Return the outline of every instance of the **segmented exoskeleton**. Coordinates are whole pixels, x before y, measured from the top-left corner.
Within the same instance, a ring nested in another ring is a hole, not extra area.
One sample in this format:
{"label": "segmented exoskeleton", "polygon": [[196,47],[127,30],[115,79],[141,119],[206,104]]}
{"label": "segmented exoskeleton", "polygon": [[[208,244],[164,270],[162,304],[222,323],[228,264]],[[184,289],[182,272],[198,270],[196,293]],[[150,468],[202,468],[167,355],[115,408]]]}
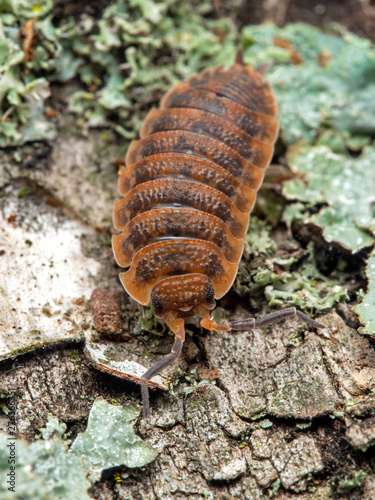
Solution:
{"label": "segmented exoskeleton", "polygon": [[227,71],[221,67],[206,70],[192,77],[185,83],[179,82],[162,99],[160,109],[151,109],[140,131],[140,140],[131,142],[126,158],[126,166],[119,168],[119,192],[124,198],[115,202],[114,225],[122,234],[113,237],[113,249],[118,265],[130,268],[119,276],[125,289],[138,303],[145,305],[152,303],[155,316],[162,318],[175,334],[175,341],[171,353],[148,370],[142,377],[142,391],[145,417],[149,411],[147,381],[173,362],[180,355],[185,336],[184,320],[198,314],[204,328],[217,331],[244,330],[271,323],[296,314],[314,328],[324,326],[293,308],[287,308],[257,320],[251,318],[241,321],[216,323],[209,313],[215,306],[215,299],[220,299],[230,288],[236,276],[251,212],[266,169],[270,162],[278,132],[277,108],[271,86],[263,80],[263,74],[244,65],[240,57]]}

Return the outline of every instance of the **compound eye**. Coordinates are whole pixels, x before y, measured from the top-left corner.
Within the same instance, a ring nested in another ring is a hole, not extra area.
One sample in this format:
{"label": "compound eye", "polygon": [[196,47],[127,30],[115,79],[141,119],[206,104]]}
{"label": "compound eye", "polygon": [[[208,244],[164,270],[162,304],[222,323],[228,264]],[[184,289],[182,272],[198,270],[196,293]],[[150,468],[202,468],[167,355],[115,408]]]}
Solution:
{"label": "compound eye", "polygon": [[212,286],[207,294],[206,299],[208,303],[213,301],[215,292],[214,291],[213,287]]}
{"label": "compound eye", "polygon": [[212,310],[214,309],[216,305],[216,300],[215,302],[214,295],[215,293],[213,287],[210,287],[210,289],[207,294],[206,297],[205,307],[207,307],[207,309]]}
{"label": "compound eye", "polygon": [[163,305],[158,301],[156,297],[152,297],[151,300],[154,310],[154,312],[155,316],[160,317],[162,317],[166,314],[163,314]]}

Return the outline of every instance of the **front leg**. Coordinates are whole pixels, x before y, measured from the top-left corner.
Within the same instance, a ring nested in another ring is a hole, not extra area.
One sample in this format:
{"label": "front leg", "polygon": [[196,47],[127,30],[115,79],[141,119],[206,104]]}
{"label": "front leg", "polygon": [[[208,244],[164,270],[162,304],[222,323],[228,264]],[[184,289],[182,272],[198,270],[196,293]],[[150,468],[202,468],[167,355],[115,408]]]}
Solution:
{"label": "front leg", "polygon": [[175,318],[173,314],[171,314],[164,319],[166,323],[175,334],[175,340],[170,354],[167,355],[156,363],[141,376],[141,389],[143,405],[143,415],[146,419],[150,412],[149,391],[147,385],[147,381],[151,380],[151,378],[158,374],[177,360],[181,353],[185,337],[185,333],[184,320],[180,318]]}
{"label": "front leg", "polygon": [[326,328],[326,326],[314,320],[294,307],[290,307],[285,309],[268,314],[266,316],[257,319],[253,318],[249,318],[237,321],[224,321],[218,324],[208,315],[202,318],[201,323],[200,321],[201,326],[207,329],[220,332],[220,331],[243,330],[248,330],[257,327],[263,327],[278,322],[287,318],[297,316],[311,327],[314,328]]}

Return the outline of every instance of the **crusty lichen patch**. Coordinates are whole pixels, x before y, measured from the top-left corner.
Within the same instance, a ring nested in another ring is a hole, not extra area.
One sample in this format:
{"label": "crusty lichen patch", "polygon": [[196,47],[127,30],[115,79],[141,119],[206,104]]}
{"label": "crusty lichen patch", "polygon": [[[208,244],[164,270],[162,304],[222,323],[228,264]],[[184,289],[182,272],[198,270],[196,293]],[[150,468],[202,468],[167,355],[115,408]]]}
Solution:
{"label": "crusty lichen patch", "polygon": [[334,377],[339,391],[340,397],[349,404],[353,401],[353,397],[359,397],[367,393],[375,387],[375,353],[373,348],[369,339],[360,335],[353,329],[347,326],[343,320],[335,313],[330,313],[325,316],[325,321],[329,328],[330,337],[321,341],[321,347],[325,357],[327,368]]}
{"label": "crusty lichen patch", "polygon": [[324,466],[322,458],[318,447],[313,438],[307,435],[302,435],[290,440],[284,430],[280,428],[275,430],[271,429],[260,429],[253,432],[250,439],[251,449],[247,453],[250,469],[256,478],[258,483],[263,486],[268,486],[274,481],[279,479],[283,487],[298,492],[306,489],[309,474],[315,473],[323,470]]}
{"label": "crusty lichen patch", "polygon": [[353,447],[360,450],[364,452],[371,446],[375,445],[375,417],[370,417],[372,418],[365,419],[359,422],[354,423],[350,425],[347,431],[346,435],[349,441]]}
{"label": "crusty lichen patch", "polygon": [[313,335],[302,343],[294,333],[297,327],[294,322],[290,321],[269,330],[263,329],[255,329],[251,332],[212,333],[204,337],[203,341],[210,367],[219,367],[220,381],[228,393],[233,408],[241,417],[256,418],[266,413],[280,417],[308,419],[327,414],[335,410],[338,398],[336,390],[326,369],[319,340]]}
{"label": "crusty lichen patch", "polygon": [[[58,425],[57,419],[50,419],[46,429],[42,429],[43,439],[29,444],[21,439],[9,441],[9,436],[1,431],[0,436],[0,469],[3,479],[0,484],[0,492],[2,500],[23,499],[43,500],[47,499],[56,500],[69,497],[84,500],[91,500],[87,492],[90,484],[86,477],[87,472],[84,468],[81,458],[67,452],[67,443],[61,438],[67,428],[65,424]],[[9,444],[14,443],[17,460],[15,467],[15,485],[6,482],[7,476],[11,471],[9,461]],[[13,490],[7,489],[13,486]]]}
{"label": "crusty lichen patch", "polygon": [[[172,421],[169,416],[173,410],[167,407],[151,416],[150,423],[142,422],[140,428],[141,433],[145,440],[160,450],[158,460],[148,468],[150,474],[141,481],[129,486],[131,492],[140,487],[141,494],[145,495],[150,484],[155,488],[155,494],[165,498],[183,493],[194,498],[194,494],[203,495],[209,490],[215,499],[220,494],[252,500],[264,498],[265,487],[276,492],[279,488],[295,492],[305,491],[313,477],[325,468],[315,433],[273,422],[265,421],[250,423],[239,418],[231,408],[224,391],[210,383],[201,383],[185,401],[183,415],[178,411],[178,417],[166,432],[160,426],[162,418]],[[126,485],[120,484],[119,492],[130,492]],[[161,474],[168,479],[162,481]]]}

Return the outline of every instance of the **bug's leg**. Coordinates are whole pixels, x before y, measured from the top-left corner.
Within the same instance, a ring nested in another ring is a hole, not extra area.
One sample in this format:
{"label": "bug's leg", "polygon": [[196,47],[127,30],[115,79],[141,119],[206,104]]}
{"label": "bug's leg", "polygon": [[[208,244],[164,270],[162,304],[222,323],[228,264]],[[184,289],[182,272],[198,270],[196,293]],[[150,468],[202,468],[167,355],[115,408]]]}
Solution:
{"label": "bug's leg", "polygon": [[248,330],[257,327],[262,327],[285,319],[291,317],[297,316],[305,322],[311,327],[316,328],[326,328],[326,326],[314,320],[294,307],[290,307],[288,308],[271,313],[261,318],[256,319],[254,318],[249,318],[244,320],[234,321],[224,321],[218,324],[208,315],[201,320],[201,326],[210,330],[219,331],[242,330]]}
{"label": "bug's leg", "polygon": [[[261,327],[278,322],[287,318],[297,316],[301,319],[311,327],[316,328],[326,328],[326,326],[314,320],[307,315],[298,310],[294,307],[291,307],[271,313],[261,318],[254,320],[253,327]],[[229,322],[232,329],[243,329],[247,329],[247,324],[248,320],[238,321]],[[246,328],[241,327],[246,326]]]}
{"label": "bug's leg", "polygon": [[149,399],[149,391],[146,383],[153,377],[158,374],[175,361],[180,356],[185,338],[185,333],[184,320],[180,318],[176,319],[164,319],[167,324],[175,334],[175,339],[171,351],[171,353],[160,360],[144,373],[141,378],[141,389],[143,405],[143,413],[144,419],[148,417],[150,408]]}
{"label": "bug's leg", "polygon": [[203,328],[213,331],[228,331],[232,330],[228,321],[224,321],[220,323],[218,323],[210,317],[209,313],[201,319],[200,323]]}

